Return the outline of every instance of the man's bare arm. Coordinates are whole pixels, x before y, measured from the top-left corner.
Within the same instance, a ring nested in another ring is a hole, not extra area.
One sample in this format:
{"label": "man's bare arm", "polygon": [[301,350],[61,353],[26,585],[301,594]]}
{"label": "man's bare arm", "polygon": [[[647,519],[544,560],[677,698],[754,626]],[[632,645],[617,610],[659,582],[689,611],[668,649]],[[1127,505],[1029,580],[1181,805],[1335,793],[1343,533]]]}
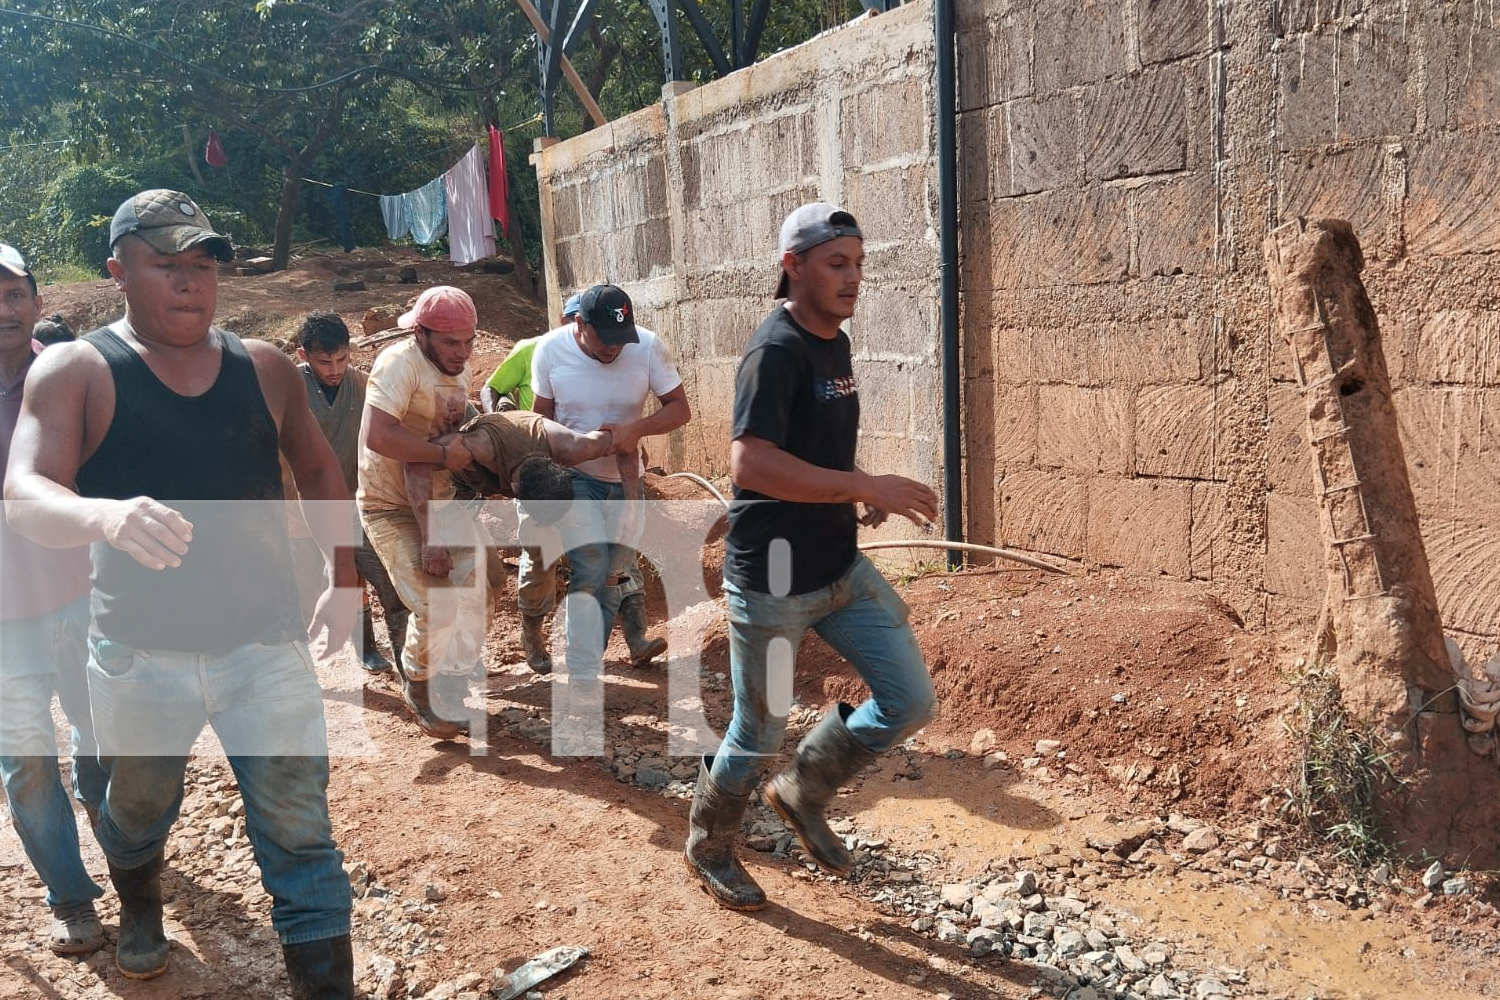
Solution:
{"label": "man's bare arm", "polygon": [[562,465],[575,466],[587,461],[609,455],[613,447],[613,433],[611,429],[604,428],[585,434],[574,431],[548,418],[542,424],[553,460]]}
{"label": "man's bare arm", "polygon": [[737,486],[778,499],[806,503],[863,503],[869,508],[902,515],[919,524],[932,521],[937,515],[936,496],[925,484],[897,475],[873,476],[858,470],[847,472],[821,467],[798,458],[767,440],[743,434],[731,443],[730,460],[732,478]]}
{"label": "man's bare arm", "polygon": [[420,436],[402,426],[398,418],[368,403],[364,410],[361,432],[361,445],[377,453],[404,463],[421,463],[442,465],[449,471],[458,471],[471,464],[471,457],[460,441],[444,446]]}
{"label": "man's bare arm", "polygon": [[657,397],[661,405],[657,411],[643,418],[618,425],[615,429],[615,450],[634,454],[641,438],[666,434],[687,424],[691,419],[691,410],[684,386],[680,384],[668,393]]}

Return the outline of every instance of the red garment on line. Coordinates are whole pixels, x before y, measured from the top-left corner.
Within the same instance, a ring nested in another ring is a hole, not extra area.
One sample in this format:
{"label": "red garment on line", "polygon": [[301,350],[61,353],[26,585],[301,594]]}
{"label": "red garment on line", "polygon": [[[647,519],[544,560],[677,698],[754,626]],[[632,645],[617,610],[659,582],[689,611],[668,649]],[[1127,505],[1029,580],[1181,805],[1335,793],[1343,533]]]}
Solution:
{"label": "red garment on line", "polygon": [[216,132],[211,128],[206,146],[204,156],[206,162],[210,167],[221,168],[227,166],[228,162],[227,155]]}
{"label": "red garment on line", "polygon": [[499,223],[502,234],[509,237],[509,227],[508,186],[502,132],[492,124],[489,128],[489,195],[491,215]]}

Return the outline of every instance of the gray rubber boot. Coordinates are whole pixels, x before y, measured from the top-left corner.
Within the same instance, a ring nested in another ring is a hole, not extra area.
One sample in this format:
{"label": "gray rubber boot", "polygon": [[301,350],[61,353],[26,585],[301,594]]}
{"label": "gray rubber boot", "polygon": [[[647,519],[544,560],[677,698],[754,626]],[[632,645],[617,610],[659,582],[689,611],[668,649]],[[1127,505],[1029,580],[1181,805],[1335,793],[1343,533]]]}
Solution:
{"label": "gray rubber boot", "polygon": [[629,650],[632,667],[644,667],[657,657],[667,653],[667,642],[664,638],[649,639],[646,634],[645,594],[637,592],[624,598],[619,606],[618,617]]}
{"label": "gray rubber boot", "polygon": [[796,834],[804,849],[823,869],[844,876],[853,868],[853,859],[840,837],[829,828],[823,812],[842,784],[873,761],[877,755],[856,742],[843,721],[854,709],[840,702],[802,741],[789,768],[772,779],[765,788],[764,799]]}
{"label": "gray rubber boot", "polygon": [[392,670],[392,664],[381,654],[376,643],[373,627],[373,621],[368,606],[360,611],[362,641],[361,662],[362,668],[368,673],[385,673]]}
{"label": "gray rubber boot", "polygon": [[684,855],[687,866],[714,900],[725,908],[738,911],[752,911],[764,908],[767,902],[765,893],[741,864],[735,854],[734,845],[751,793],[740,796],[731,795],[716,784],[710,775],[713,758],[705,757],[701,760],[699,776],[689,812],[689,828]]}
{"label": "gray rubber boot", "polygon": [[543,633],[544,615],[523,615],[521,635],[528,666],[534,672],[540,674],[550,674],[554,668],[545,637]]}
{"label": "gray rubber boot", "polygon": [[349,935],[282,946],[293,1000],[353,1000],[354,992],[352,947]]}
{"label": "gray rubber boot", "polygon": [[160,880],[165,856],[159,852],[142,867],[121,870],[112,863],[107,865],[120,902],[120,910],[116,965],[122,975],[135,980],[148,980],[160,975],[167,970],[169,946],[163,926],[163,906]]}

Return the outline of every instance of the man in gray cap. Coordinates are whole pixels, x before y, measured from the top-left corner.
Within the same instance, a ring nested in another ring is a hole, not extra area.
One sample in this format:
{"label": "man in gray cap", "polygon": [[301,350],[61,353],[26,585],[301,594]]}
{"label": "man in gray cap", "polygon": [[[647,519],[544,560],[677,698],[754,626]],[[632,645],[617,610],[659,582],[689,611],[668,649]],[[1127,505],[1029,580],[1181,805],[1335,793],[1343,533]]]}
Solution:
{"label": "man in gray cap", "polygon": [[[90,810],[98,807],[105,781],[94,742],[85,671],[90,563],[87,548],[45,549],[16,534],[0,517],[0,774],[13,825],[27,856],[46,888],[46,901],[53,915],[47,944],[57,954],[85,954],[104,946],[103,930],[92,901],[103,894],[82,862],[75,813],[60,780],[52,702],[54,690],[72,728],[74,794]],[[15,247],[0,242],[0,470],[5,465],[23,401],[24,381],[37,357],[33,337],[42,303],[30,265]]]}
{"label": "man in gray cap", "polygon": [[333,599],[334,587],[355,587],[352,547],[336,549],[331,539],[349,526],[348,493],[336,459],[308,409],[301,377],[288,358],[267,342],[241,339],[213,325],[219,263],[232,259],[232,245],[180,191],[151,190],[126,200],[112,218],[109,270],[126,301],[124,318],[37,357],[14,439],[5,491],[12,527],[42,546],[95,545],[88,676],[93,715],[108,783],[94,828],[121,903],[116,965],[128,978],[149,979],[167,970],[160,878],[167,836],[180,811],[187,758],[206,721],[214,726],[236,777],[295,999],[353,997],[349,883],[332,837],[327,801],[328,759],[321,696],[295,596],[277,454],[285,457],[302,498],[345,503],[304,505],[333,569],[330,587],[318,601],[310,632],[327,631],[329,649],[342,647],[354,615],[354,589]]}
{"label": "man in gray cap", "polygon": [[860,407],[849,339],[840,324],[854,315],[864,259],[862,234],[853,215],[826,203],[812,203],[792,212],[781,227],[778,297],[787,300],[767,317],[749,341],[739,367],[733,411],[730,462],[735,491],[726,543],[724,578],[735,705],[725,738],[714,757],[703,761],[690,812],[685,861],[717,903],[733,910],[764,908],[767,897],[735,857],[734,842],[748,799],[781,747],[789,704],[772,702],[773,692],[791,690],[792,657],[807,629],[814,630],[855,667],[873,695],[857,708],[840,703],[803,739],[789,768],[771,780],[763,796],[796,833],[808,854],[825,870],[846,875],[854,861],[825,819],[823,811],[841,784],[928,721],[935,707],[934,692],[903,601],[855,545],[858,525],[878,526],[893,512],[925,525],[936,515],[936,498],[930,487],[899,475],[868,475],[855,462]]}

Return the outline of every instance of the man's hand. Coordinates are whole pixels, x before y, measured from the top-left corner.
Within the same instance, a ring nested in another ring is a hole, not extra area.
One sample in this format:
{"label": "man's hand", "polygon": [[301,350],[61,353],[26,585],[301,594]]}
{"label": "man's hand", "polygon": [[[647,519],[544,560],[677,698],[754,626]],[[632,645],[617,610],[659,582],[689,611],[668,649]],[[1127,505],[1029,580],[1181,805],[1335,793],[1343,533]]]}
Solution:
{"label": "man's hand", "polygon": [[436,443],[446,446],[446,460],[442,465],[448,472],[459,472],[469,467],[473,462],[473,456],[465,444],[461,435],[451,434],[438,439]]}
{"label": "man's hand", "polygon": [[359,590],[351,587],[339,587],[331,584],[319,597],[307,631],[310,650],[317,661],[327,660],[340,651],[349,640],[361,597]]}
{"label": "man's hand", "polygon": [[424,545],[421,550],[420,563],[423,572],[432,576],[445,578],[451,573],[453,566],[451,555],[447,546],[438,546]]}
{"label": "man's hand", "polygon": [[633,454],[637,452],[641,435],[637,431],[635,422],[621,424],[603,424],[600,429],[609,431],[612,435],[611,454]]}
{"label": "man's hand", "polygon": [[862,514],[859,519],[859,523],[865,527],[876,528],[880,526],[886,521],[888,516],[887,512],[864,504],[864,509]]}
{"label": "man's hand", "polygon": [[[867,510],[861,522],[873,527],[882,524],[888,514],[898,514],[923,527],[930,525],[937,515],[937,499],[935,493],[923,483],[899,475],[869,476],[869,490],[863,500]],[[873,516],[878,513],[879,518],[871,523]]]}
{"label": "man's hand", "polygon": [[105,539],[111,546],[129,555],[142,565],[153,570],[179,567],[191,541],[193,526],[178,512],[148,497],[136,498],[114,502],[104,521],[103,528]]}

